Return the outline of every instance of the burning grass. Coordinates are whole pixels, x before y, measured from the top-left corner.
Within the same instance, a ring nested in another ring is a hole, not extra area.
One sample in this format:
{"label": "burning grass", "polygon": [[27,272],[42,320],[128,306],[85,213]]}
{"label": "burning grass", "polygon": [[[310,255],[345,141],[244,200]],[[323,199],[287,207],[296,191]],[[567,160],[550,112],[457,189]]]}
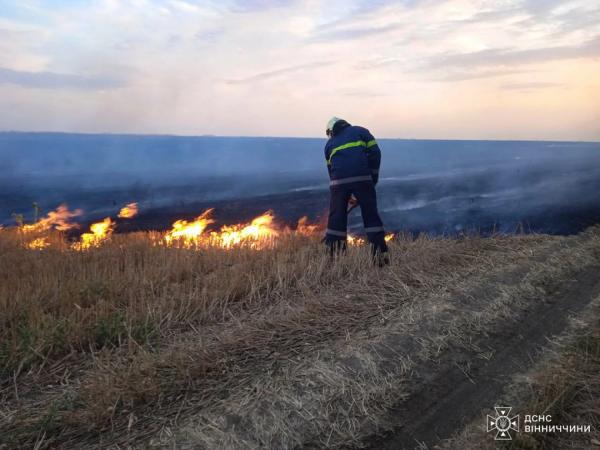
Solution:
{"label": "burning grass", "polygon": [[134,217],[137,216],[137,215],[139,211],[138,207],[138,203],[134,202],[132,202],[122,207],[118,215],[119,218],[129,219]]}
{"label": "burning grass", "polygon": [[[294,233],[275,226],[271,215],[263,215],[260,220],[210,231],[208,225],[191,233],[202,238],[189,241],[185,233],[169,242],[162,232],[116,234],[81,252],[59,232],[43,232],[49,245],[38,251],[25,246],[37,237],[16,229],[0,230],[0,328],[1,405],[0,434],[9,447],[102,447],[148,441],[183,418],[223,407],[229,402],[246,406],[260,397],[258,379],[277,379],[290,363],[303,364],[308,391],[312,377],[343,380],[319,366],[318,355],[339,343],[367,335],[393,314],[409,317],[417,300],[446,290],[455,283],[481,274],[493,267],[528,257],[533,249],[554,243],[554,238],[536,236],[446,239],[400,236],[390,242],[393,258],[391,266],[382,270],[373,266],[366,246],[350,247],[345,256],[331,261],[306,221]],[[376,372],[360,371],[359,376],[342,382],[365,390],[364,411],[381,401],[382,389],[394,381]],[[341,422],[327,414],[338,414],[324,406],[314,429],[305,432],[310,437],[329,421],[341,430],[334,433],[331,443],[350,439],[341,428],[352,427],[360,410]],[[326,387],[342,406],[348,400],[336,380]],[[270,424],[283,436],[301,419],[296,418]],[[221,245],[222,236],[249,236],[247,242],[233,240],[234,245]],[[240,418],[225,416],[224,429],[244,421]],[[292,383],[285,402],[302,397]],[[256,228],[276,231],[255,239]],[[215,433],[201,438],[201,442],[211,442]],[[186,230],[191,221],[171,230]],[[269,434],[267,423],[261,433]],[[198,219],[210,220],[209,213]]]}
{"label": "burning grass", "polygon": [[[84,352],[120,345],[124,340],[144,343],[175,328],[188,327],[190,322],[200,324],[245,308],[263,298],[280,297],[296,293],[296,289],[317,289],[323,281],[324,253],[315,246],[318,227],[301,218],[295,231],[277,225],[270,211],[245,224],[225,225],[211,232],[208,227],[214,223],[209,209],[192,221],[177,220],[170,231],[113,235],[116,223],[109,217],[93,225],[74,242],[69,242],[61,232],[78,226],[69,221],[82,213],[69,211],[64,204],[37,222],[3,230],[0,236],[0,305],[5,313],[0,319],[0,374],[19,373],[34,364],[58,358],[71,351]],[[298,263],[310,266],[313,259],[318,261],[316,278],[308,280],[311,270],[298,272]],[[119,217],[131,217],[137,213],[137,204],[131,203],[121,209]],[[290,251],[296,255],[292,265]]]}
{"label": "burning grass", "polygon": [[83,211],[78,209],[74,211],[70,211],[67,206],[63,204],[58,207],[55,211],[50,211],[47,216],[32,224],[20,224],[20,230],[24,233],[32,233],[48,231],[52,228],[54,228],[60,231],[66,231],[77,226],[71,222],[72,219],[81,215]]}

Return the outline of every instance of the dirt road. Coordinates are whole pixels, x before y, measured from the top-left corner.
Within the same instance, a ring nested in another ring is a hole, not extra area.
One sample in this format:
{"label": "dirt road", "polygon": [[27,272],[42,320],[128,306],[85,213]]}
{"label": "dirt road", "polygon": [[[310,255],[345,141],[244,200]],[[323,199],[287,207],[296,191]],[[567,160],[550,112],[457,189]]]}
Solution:
{"label": "dirt road", "polygon": [[[489,358],[483,358],[475,352],[457,351],[445,353],[436,360],[419,368],[413,379],[414,391],[407,399],[394,406],[393,412],[397,427],[381,436],[368,437],[363,440],[371,449],[411,449],[423,444],[429,448],[448,438],[472,421],[480,419],[482,423],[486,419],[483,411],[492,408],[516,375],[525,372],[542,357],[542,349],[552,337],[558,335],[567,327],[569,318],[580,313],[590,302],[600,294],[600,265],[589,267],[576,274],[555,291],[550,290],[547,295],[529,307],[522,309],[517,317],[491,326],[486,335],[477,338],[470,344],[489,353]],[[503,286],[499,285],[495,288],[501,290]]]}

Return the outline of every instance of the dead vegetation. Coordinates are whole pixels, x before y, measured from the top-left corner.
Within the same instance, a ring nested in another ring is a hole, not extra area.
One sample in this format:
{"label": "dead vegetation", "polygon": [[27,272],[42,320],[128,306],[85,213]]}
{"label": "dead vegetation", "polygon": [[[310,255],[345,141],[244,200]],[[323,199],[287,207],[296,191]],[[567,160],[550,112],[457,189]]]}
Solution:
{"label": "dead vegetation", "polygon": [[[0,230],[0,387],[0,443],[12,448],[81,448],[178,444],[182,446],[216,448],[291,448],[298,445],[334,446],[356,444],[367,432],[386,427],[386,407],[403,396],[414,364],[427,360],[448,345],[465,345],[465,337],[506,313],[511,296],[501,296],[494,309],[482,309],[483,303],[452,304],[453,293],[469,291],[475,299],[476,291],[467,288],[502,267],[541,263],[535,260],[560,248],[562,262],[571,258],[571,267],[598,256],[598,230],[592,230],[582,242],[556,237],[530,236],[442,239],[399,237],[392,242],[393,264],[382,270],[372,266],[366,247],[350,248],[345,256],[332,262],[313,237],[284,236],[274,248],[182,249],[158,246],[152,233],[116,235],[103,246],[83,253],[70,250],[59,233],[51,235],[52,245],[44,250],[26,250],[17,230]],[[547,263],[543,276],[559,281],[568,274],[568,269],[551,271]],[[465,314],[465,321],[450,320]]]}
{"label": "dead vegetation", "polygon": [[591,433],[575,432],[518,434],[513,447],[529,449],[547,448],[578,449],[600,448],[600,321],[598,315],[600,311],[600,297],[583,326],[573,329],[552,347],[552,357],[536,368],[530,387],[531,393],[528,400],[521,406],[524,411],[535,411],[552,416],[552,423],[556,425],[591,426]]}
{"label": "dead vegetation", "polygon": [[[600,448],[600,320],[600,297],[596,297],[578,316],[571,317],[569,326],[559,335],[550,340],[543,349],[542,359],[528,370],[518,374],[508,383],[496,404],[509,405],[513,407],[512,413],[520,416],[519,432],[514,432],[511,441],[495,441],[492,433],[487,433],[483,418],[486,414],[495,414],[492,410],[483,410],[479,418],[438,447],[450,450],[491,450],[495,449],[516,450],[591,449]],[[529,422],[530,426],[574,426],[591,427],[589,432],[561,430],[552,432],[526,431],[524,420],[526,414],[551,416],[551,422]]]}

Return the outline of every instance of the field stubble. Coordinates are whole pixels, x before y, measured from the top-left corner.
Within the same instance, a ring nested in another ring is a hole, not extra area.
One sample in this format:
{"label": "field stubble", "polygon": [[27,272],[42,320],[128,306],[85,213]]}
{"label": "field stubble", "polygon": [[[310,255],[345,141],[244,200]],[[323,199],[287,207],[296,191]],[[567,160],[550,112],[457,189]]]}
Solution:
{"label": "field stubble", "polygon": [[[517,265],[565,242],[566,238],[543,236],[463,237],[456,239],[399,236],[391,243],[392,265],[382,270],[372,266],[366,247],[350,248],[345,256],[331,262],[315,238],[292,236],[282,238],[275,247],[256,250],[249,248],[192,250],[160,246],[152,232],[115,235],[102,247],[83,252],[71,251],[58,233],[52,235],[53,247],[40,251],[24,249],[17,230],[0,230],[0,343],[1,393],[0,442],[12,447],[95,447],[146,443],[160,445],[174,440],[184,444],[221,447],[292,446],[310,442],[320,446],[355,444],[365,430],[380,427],[385,408],[402,396],[402,373],[407,377],[419,353],[401,355],[388,367],[363,352],[361,361],[356,362],[357,351],[346,352],[348,343],[380,339],[393,319],[398,334],[424,319],[418,301],[428,298],[435,299],[504,265]],[[340,373],[318,356],[335,350],[344,361]],[[433,346],[443,346],[434,336],[420,336],[427,344],[417,349],[426,360]],[[240,414],[251,410],[251,426]],[[597,231],[588,233],[597,246]]]}

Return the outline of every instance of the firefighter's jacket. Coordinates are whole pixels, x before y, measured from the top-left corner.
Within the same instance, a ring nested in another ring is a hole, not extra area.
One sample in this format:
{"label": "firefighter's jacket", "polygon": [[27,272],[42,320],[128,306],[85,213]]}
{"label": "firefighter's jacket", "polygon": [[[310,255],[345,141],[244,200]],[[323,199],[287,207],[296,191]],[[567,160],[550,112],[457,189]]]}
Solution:
{"label": "firefighter's jacket", "polygon": [[372,181],[376,184],[378,180],[381,157],[381,153],[376,140],[366,128],[350,125],[343,119],[334,124],[332,136],[325,145],[325,157],[332,186],[362,181]]}

